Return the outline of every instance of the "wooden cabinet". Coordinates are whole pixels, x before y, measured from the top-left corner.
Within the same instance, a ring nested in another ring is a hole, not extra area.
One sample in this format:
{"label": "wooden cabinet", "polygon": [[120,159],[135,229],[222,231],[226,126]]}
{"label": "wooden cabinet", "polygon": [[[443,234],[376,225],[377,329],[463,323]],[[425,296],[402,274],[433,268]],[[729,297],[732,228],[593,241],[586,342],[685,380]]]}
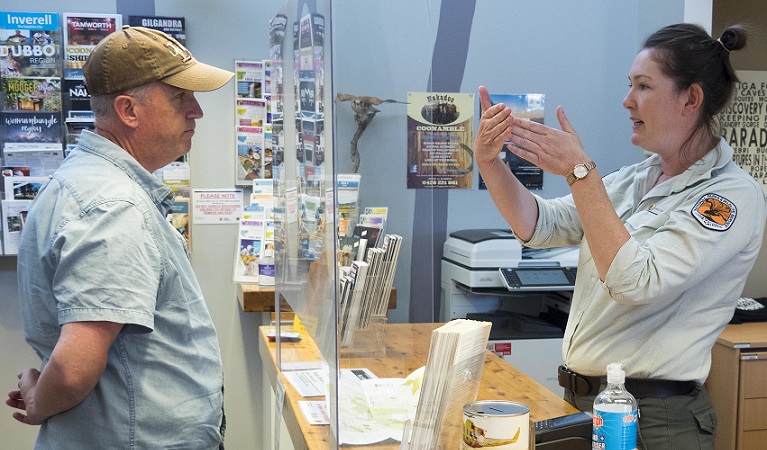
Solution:
{"label": "wooden cabinet", "polygon": [[715,445],[716,450],[750,450],[764,447],[767,440],[767,366],[767,323],[749,323],[727,326],[720,336],[712,351],[712,367],[706,386],[716,409],[718,421]]}

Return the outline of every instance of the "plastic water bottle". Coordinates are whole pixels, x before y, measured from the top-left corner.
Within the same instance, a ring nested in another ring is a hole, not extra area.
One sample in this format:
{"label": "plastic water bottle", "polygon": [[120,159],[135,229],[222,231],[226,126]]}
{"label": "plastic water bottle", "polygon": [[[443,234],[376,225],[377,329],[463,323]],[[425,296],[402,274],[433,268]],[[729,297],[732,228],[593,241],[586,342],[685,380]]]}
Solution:
{"label": "plastic water bottle", "polygon": [[258,262],[259,281],[259,285],[264,286],[271,286],[275,285],[275,274],[274,251],[270,248],[265,248]]}
{"label": "plastic water bottle", "polygon": [[624,388],[625,378],[625,372],[620,363],[612,363],[607,366],[607,387],[595,398],[593,406],[593,418],[592,449],[609,450],[636,450],[638,413],[638,405],[636,399]]}

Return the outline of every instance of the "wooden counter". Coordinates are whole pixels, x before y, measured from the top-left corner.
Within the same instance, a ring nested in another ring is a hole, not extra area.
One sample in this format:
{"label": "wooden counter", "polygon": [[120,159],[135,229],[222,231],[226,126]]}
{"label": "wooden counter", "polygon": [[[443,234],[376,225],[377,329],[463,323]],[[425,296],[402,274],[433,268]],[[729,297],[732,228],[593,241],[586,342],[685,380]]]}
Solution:
{"label": "wooden counter", "polygon": [[[477,400],[506,400],[524,403],[530,407],[530,419],[536,421],[574,413],[578,411],[559,396],[545,388],[488,350]],[[342,368],[367,368],[380,377],[403,378],[426,363],[432,330],[442,325],[438,323],[421,324],[389,324],[385,326],[385,339],[386,355],[380,358],[342,358],[339,363]],[[259,352],[268,378],[274,388],[278,376],[285,388],[285,398],[282,415],[296,449],[325,450],[329,448],[329,426],[308,425],[297,402],[303,399],[276,368],[275,344],[266,338],[266,327],[260,327]],[[310,337],[304,334],[301,341],[293,343],[282,343],[282,362],[320,360],[320,356]],[[354,446],[355,450],[370,449],[399,449],[399,444],[370,446]]]}
{"label": "wooden counter", "polygon": [[[256,283],[237,283],[237,297],[244,312],[275,312],[275,286],[261,286]],[[397,304],[396,288],[393,288],[389,298],[388,309],[395,309]],[[286,302],[283,311],[291,311]]]}

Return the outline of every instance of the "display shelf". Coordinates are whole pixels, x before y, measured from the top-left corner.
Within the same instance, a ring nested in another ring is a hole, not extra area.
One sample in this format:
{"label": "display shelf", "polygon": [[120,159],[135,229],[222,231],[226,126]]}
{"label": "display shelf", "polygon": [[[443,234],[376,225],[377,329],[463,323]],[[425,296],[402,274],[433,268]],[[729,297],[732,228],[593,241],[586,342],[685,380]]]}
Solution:
{"label": "display shelf", "polygon": [[[275,286],[261,286],[256,283],[237,283],[237,298],[244,312],[275,312]],[[397,305],[397,293],[396,288],[392,288],[388,304],[388,309],[395,309]],[[285,304],[287,309],[283,308],[283,311],[290,311],[289,305]]]}

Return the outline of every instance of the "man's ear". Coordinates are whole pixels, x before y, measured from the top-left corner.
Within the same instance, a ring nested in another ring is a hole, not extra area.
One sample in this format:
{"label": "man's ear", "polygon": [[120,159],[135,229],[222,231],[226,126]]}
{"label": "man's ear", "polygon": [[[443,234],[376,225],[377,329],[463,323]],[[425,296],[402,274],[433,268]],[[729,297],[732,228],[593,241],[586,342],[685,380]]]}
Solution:
{"label": "man's ear", "polygon": [[118,95],[113,102],[113,106],[120,121],[129,127],[134,128],[138,127],[138,116],[135,106],[136,108],[137,103],[134,97],[127,95]]}
{"label": "man's ear", "polygon": [[702,106],[704,99],[704,93],[702,87],[697,83],[693,83],[687,90],[687,98],[684,107],[684,115],[694,114],[698,112]]}

